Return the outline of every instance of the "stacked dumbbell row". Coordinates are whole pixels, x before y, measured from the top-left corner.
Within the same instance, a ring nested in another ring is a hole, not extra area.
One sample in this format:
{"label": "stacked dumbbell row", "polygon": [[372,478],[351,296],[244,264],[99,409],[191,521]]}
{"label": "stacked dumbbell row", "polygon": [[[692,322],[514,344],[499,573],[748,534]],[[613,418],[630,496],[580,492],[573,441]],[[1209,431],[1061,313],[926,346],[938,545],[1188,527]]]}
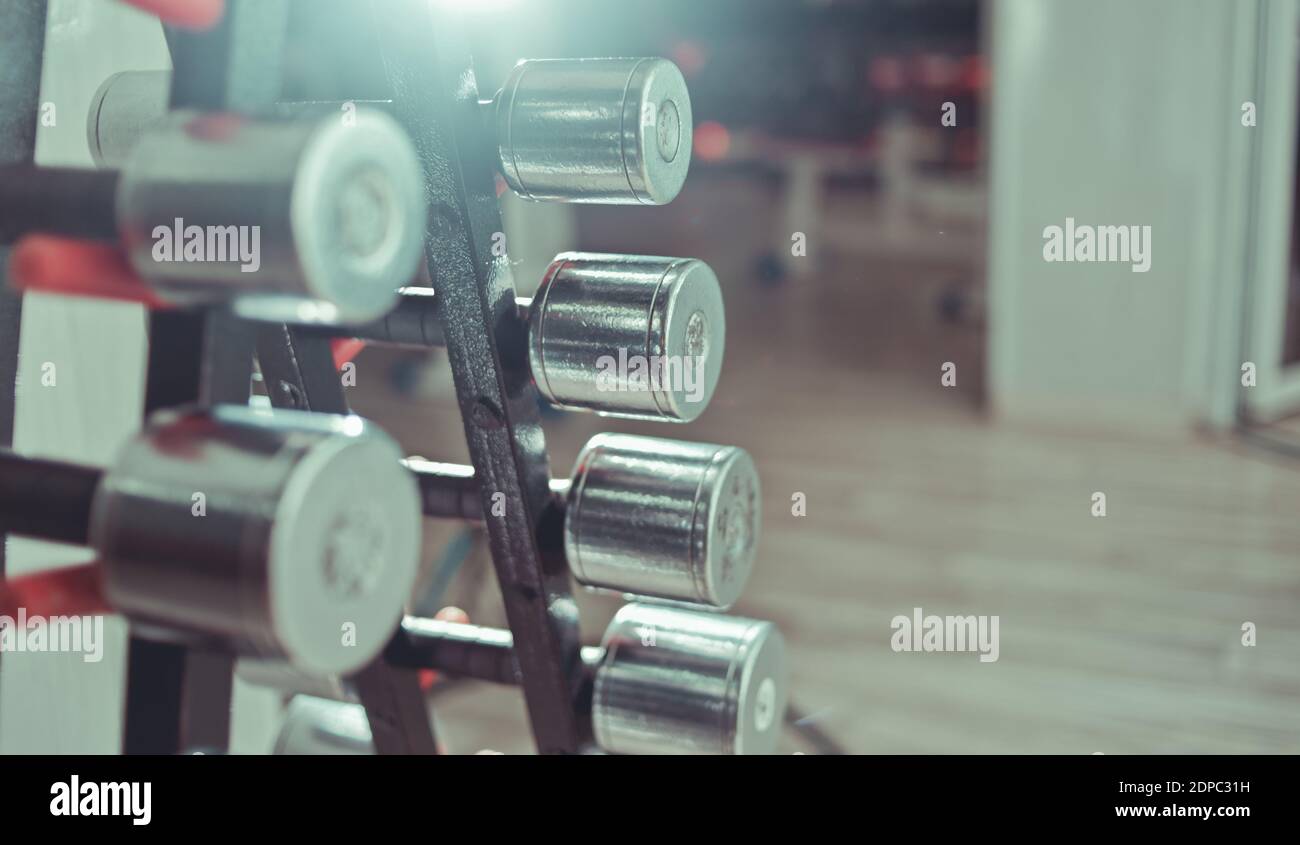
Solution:
{"label": "stacked dumbbell row", "polygon": [[[533,298],[519,298],[520,319],[527,322],[529,367],[540,393],[550,404],[569,410],[590,410],[607,416],[679,422],[692,422],[707,406],[718,383],[725,346],[725,312],[718,280],[706,263],[693,259],[563,252],[549,265]],[[333,334],[400,346],[431,347],[442,346],[437,295],[427,286],[401,288],[396,306],[386,317],[368,324],[332,330]]]}
{"label": "stacked dumbbell row", "polygon": [[302,324],[365,321],[385,314],[396,301],[394,280],[410,279],[418,269],[426,218],[417,155],[409,137],[390,116],[363,110],[349,127],[334,119],[270,121],[225,114],[176,112],[140,137],[120,172],[10,168],[0,180],[0,205],[7,215],[0,223],[0,242],[28,232],[117,240],[125,247],[131,267],[143,282],[135,296],[163,307],[231,304],[238,315],[254,319]]}
{"label": "stacked dumbbell row", "polygon": [[[624,606],[611,621],[600,646],[582,649],[585,681],[590,687],[590,717],[596,742],[605,752],[634,754],[766,754],[775,750],[785,706],[784,643],[778,630],[769,622],[635,602]],[[408,617],[387,652],[392,663],[412,668],[435,668],[453,676],[506,684],[518,682],[510,632],[457,623]],[[275,748],[278,754],[374,753],[361,706],[350,702],[346,683],[325,690],[299,684],[282,672],[241,664],[241,673],[248,679],[299,691],[290,704]]]}
{"label": "stacked dumbbell row", "polygon": [[[495,98],[479,103],[483,118],[496,142],[499,172],[515,192],[526,199],[607,204],[660,205],[673,201],[687,176],[692,140],[692,118],[688,91],[678,68],[667,60],[655,58],[626,59],[534,60],[517,63]],[[98,166],[119,167],[129,161],[142,134],[167,121],[171,75],[170,71],[127,71],[108,78],[93,98],[87,129],[92,156]],[[280,117],[358,110],[386,111],[392,107],[388,101],[317,103],[281,103],[276,109]]]}
{"label": "stacked dumbbell row", "polygon": [[[233,303],[241,316],[274,322],[345,324],[377,319],[393,306],[397,286],[417,275],[426,218],[416,146],[380,103],[355,105],[343,115],[338,104],[281,104],[285,116],[253,119],[235,115],[167,110],[168,72],[128,72],[107,79],[93,101],[87,126],[97,161],[119,169],[100,172],[7,167],[0,182],[0,243],[32,230],[80,237],[121,238],[134,268],[160,302],[178,305]],[[482,106],[497,142],[500,173],[517,192],[530,199],[609,203],[660,204],[675,198],[687,174],[691,139],[689,98],[678,70],[661,59],[522,61],[496,99]],[[185,259],[185,229],[220,232],[214,244],[222,253]],[[260,252],[256,265],[235,255],[237,227],[258,231]],[[171,257],[160,260],[159,233],[176,230]]]}
{"label": "stacked dumbbell row", "polygon": [[[163,638],[226,650],[257,660],[283,662],[312,677],[347,676],[370,661],[387,645],[393,663],[506,682],[515,678],[508,633],[400,617],[416,577],[420,505],[456,500],[472,476],[465,468],[431,470],[423,461],[402,462],[392,439],[358,418],[225,408],[156,414],[108,471],[0,454],[0,495],[5,531],[90,545],[98,555],[98,592],[83,598],[88,607],[109,606]],[[588,445],[558,506],[565,511],[566,546],[578,580],[599,587],[723,607],[740,592],[753,561],[753,528],[734,514],[752,515],[753,469],[741,450],[626,436],[599,436]],[[593,729],[600,745],[610,751],[770,749],[772,707],[779,716],[784,684],[780,635],[768,624],[679,607],[631,604],[615,618],[593,667]],[[665,504],[643,515],[655,545],[637,542],[628,529],[636,515],[617,502],[653,496]],[[426,516],[462,516],[452,508],[425,507]],[[707,725],[736,735],[700,736]],[[704,717],[718,708],[731,715],[719,722]]]}
{"label": "stacked dumbbell row", "polygon": [[[399,302],[399,285],[418,276],[425,217],[415,149],[402,129],[381,110],[362,107],[346,119],[336,114],[280,120],[166,111],[167,73],[130,72],[106,81],[91,110],[92,147],[123,169],[103,172],[8,168],[0,182],[0,208],[23,210],[0,220],[0,242],[31,231],[121,239],[147,288],[139,295],[161,305],[232,304],[239,315],[278,323],[353,325],[381,319]],[[706,405],[719,372],[725,338],[721,295],[711,270],[699,260],[566,253],[549,269],[532,310],[530,359],[543,396],[561,406],[688,421]],[[674,67],[661,59],[521,62],[492,106],[502,172],[525,197],[596,202],[666,202],[676,195],[685,177],[690,145],[689,99]],[[614,400],[596,389],[597,362],[602,355],[706,363],[689,403],[680,387],[628,392]],[[626,77],[620,99],[579,112],[555,101],[555,86],[573,86],[575,102]],[[562,154],[573,137],[612,135],[605,146],[580,145],[584,157],[568,159]],[[240,228],[259,231],[257,260],[238,255]],[[190,228],[204,232],[204,254],[187,260]],[[628,108],[637,115],[637,132],[618,133]]]}
{"label": "stacked dumbbell row", "polygon": [[[419,191],[420,173],[410,140],[396,123],[373,105],[349,113],[255,120],[223,115],[167,112],[167,72],[129,72],[109,78],[93,101],[88,128],[97,157],[122,167],[121,173],[16,168],[6,172],[0,192],[22,200],[23,215],[0,221],[0,240],[34,229],[124,240],[134,267],[160,301],[175,304],[233,303],[242,315],[274,322],[356,324],[386,316],[398,300],[398,284],[416,279],[425,213]],[[612,203],[662,203],[676,197],[687,172],[691,139],[689,98],[677,68],[662,59],[521,61],[498,96],[483,107],[497,137],[499,170],[522,195],[535,199]],[[700,261],[615,255],[565,255],[549,270],[532,317],[532,361],[537,384],[548,400],[571,408],[611,404],[592,389],[598,356],[623,349],[627,357],[702,359],[709,367],[689,408],[681,396],[654,389],[622,401],[637,407],[610,411],[687,421],[707,403],[720,366],[725,337],[721,297],[711,270]],[[255,269],[237,258],[186,261],[179,248],[171,261],[156,258],[157,232],[175,230],[177,222],[201,228],[230,226],[231,221],[262,230],[266,255]]]}
{"label": "stacked dumbbell row", "polygon": [[[157,305],[231,304],[241,316],[269,321],[340,326],[335,332],[388,343],[438,345],[435,295],[394,284],[417,276],[425,218],[415,146],[379,104],[358,109],[348,122],[293,105],[280,120],[166,112],[166,78],[128,73],[108,80],[92,108],[89,133],[99,159],[122,167],[121,174],[14,170],[3,190],[36,206],[28,220],[0,222],[2,239],[33,229],[121,239]],[[414,578],[419,511],[392,441],[355,418],[261,418],[236,408],[155,417],[96,487],[86,538],[100,553],[104,599],[160,636],[291,663],[308,674],[345,675],[373,659],[392,634]],[[725,334],[721,295],[711,269],[697,260],[565,253],[550,266],[532,302],[522,302],[532,376],[544,398],[557,406],[619,416],[690,422],[705,408],[719,375]],[[738,597],[752,564],[759,512],[757,476],[741,449],[610,435],[589,442],[556,504],[564,513],[564,548],[576,581],[641,597],[724,609]],[[662,60],[522,62],[483,112],[497,139],[500,172],[514,190],[531,199],[655,204],[673,199],[685,177],[690,147],[690,102],[677,69]],[[744,724],[770,725],[782,689],[779,636],[770,626],[677,608],[628,605],[607,634],[591,715],[598,742],[611,751],[757,749],[762,742],[672,743],[693,717],[676,705],[710,700]],[[175,227],[175,247],[183,250],[182,223],[203,230],[238,222],[262,232],[256,268],[235,260],[158,260],[159,233]],[[407,460],[427,515],[481,518],[481,497],[470,468]],[[655,379],[638,389],[608,389],[599,361],[657,361],[699,362],[695,383]],[[726,683],[657,689],[655,665],[699,666],[700,651],[731,654],[720,663]],[[665,643],[632,648],[624,635],[639,613],[660,619]],[[764,677],[750,690],[750,662],[761,652]],[[31,533],[58,539],[38,517]],[[758,714],[735,710],[739,700],[757,702]],[[204,495],[202,521],[194,522],[195,494]]]}

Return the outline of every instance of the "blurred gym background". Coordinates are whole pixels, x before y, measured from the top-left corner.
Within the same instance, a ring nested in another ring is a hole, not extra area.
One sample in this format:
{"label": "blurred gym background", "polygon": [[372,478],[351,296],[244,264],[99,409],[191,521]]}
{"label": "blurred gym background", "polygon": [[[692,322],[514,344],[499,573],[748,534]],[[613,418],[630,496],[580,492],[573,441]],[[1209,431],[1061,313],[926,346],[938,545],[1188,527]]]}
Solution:
{"label": "blurred gym background", "polygon": [[[1292,0],[556,0],[474,0],[472,10],[480,92],[493,92],[519,57],[663,55],[678,63],[690,84],[696,126],[692,172],[679,199],[664,208],[568,206],[502,198],[517,286],[528,295],[554,253],[571,249],[699,257],[715,267],[727,297],[728,345],[720,389],[702,419],[681,429],[557,413],[547,415],[554,474],[565,475],[588,436],[605,429],[742,445],[753,454],[764,482],[764,530],[755,577],[736,611],[777,621],[791,648],[794,720],[783,749],[811,753],[1223,753],[1300,751],[1300,389],[1300,286],[1292,235],[1295,190],[1298,4]],[[41,136],[43,163],[86,163],[75,110],[110,72],[167,66],[156,23],[102,0],[53,0],[49,63],[95,44],[84,78],[47,77],[73,125]],[[443,356],[367,348],[359,357],[353,408],[385,425],[413,453],[451,462],[468,457]],[[479,624],[504,623],[483,539],[459,524],[431,525],[421,608],[459,605]],[[454,680],[436,688],[433,705],[451,752],[531,750],[519,692]],[[983,664],[974,653],[894,653],[889,620],[919,607],[927,614],[1000,616],[1000,660]],[[1043,261],[1043,227],[1079,223],[1152,227],[1152,268]],[[23,366],[94,328],[135,338],[140,317],[125,306],[45,301],[28,310]],[[24,451],[103,462],[116,444],[75,431],[58,396],[21,394],[16,446]],[[39,742],[20,723],[65,706],[6,687],[4,750],[112,750],[98,734]],[[265,751],[269,725],[247,716],[265,700],[242,689],[235,749]],[[586,594],[584,632],[596,640],[618,600]],[[139,397],[116,392],[103,400],[124,437]],[[138,347],[100,367],[132,367]],[[1106,516],[1094,516],[1096,492],[1106,494]]]}

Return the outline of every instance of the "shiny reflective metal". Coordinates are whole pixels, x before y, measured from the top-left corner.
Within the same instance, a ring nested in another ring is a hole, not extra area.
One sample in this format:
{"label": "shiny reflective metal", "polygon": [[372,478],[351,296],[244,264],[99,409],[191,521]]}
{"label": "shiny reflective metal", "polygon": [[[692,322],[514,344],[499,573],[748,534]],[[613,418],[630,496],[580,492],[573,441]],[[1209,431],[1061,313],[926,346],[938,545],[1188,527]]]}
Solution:
{"label": "shiny reflective metal", "polygon": [[415,274],[421,257],[426,217],[422,172],[409,136],[389,115],[361,108],[352,114],[290,120],[253,120],[232,114],[173,113],[134,144],[124,163],[117,196],[117,221],[133,267],[167,300],[183,305],[232,300],[240,316],[277,322],[332,324],[369,321],[384,315],[397,302],[397,289]]}
{"label": "shiny reflective metal", "polygon": [[527,199],[591,203],[661,205],[675,199],[687,177],[692,147],[692,113],[686,82],[673,62],[660,58],[619,58],[611,59],[564,59],[523,61],[514,67],[494,101],[497,140],[502,173],[512,189]]}
{"label": "shiny reflective metal", "polygon": [[283,722],[272,752],[278,755],[372,755],[376,753],[365,709],[362,705],[325,699],[304,695],[296,695],[286,708]]}
{"label": "shiny reflective metal", "polygon": [[546,272],[529,308],[531,370],[543,398],[560,407],[591,410],[606,416],[685,422],[694,421],[709,403],[719,380],[725,347],[725,310],[717,278],[706,263],[692,259],[571,252],[557,255]]}
{"label": "shiny reflective metal", "polygon": [[604,635],[605,658],[595,678],[592,716],[594,736],[604,751],[625,754],[768,754],[775,752],[788,699],[784,641],[778,629],[770,622],[633,603],[618,612]]}
{"label": "shiny reflective metal", "polygon": [[145,131],[161,123],[167,114],[172,75],[169,70],[125,71],[114,74],[106,79],[93,96],[87,119],[87,140],[93,160],[97,166],[105,168],[120,168],[127,159],[130,151]]}
{"label": "shiny reflective metal", "polygon": [[574,468],[566,506],[565,551],[573,576],[582,584],[657,598],[669,599],[727,608],[740,596],[752,570],[761,522],[761,496],[758,475],[749,454],[741,448],[621,434],[602,434],[590,439],[580,454]]}
{"label": "shiny reflective metal", "polygon": [[318,675],[346,674],[370,662],[393,634],[414,585],[421,527],[418,494],[412,477],[401,465],[398,447],[386,434],[359,418],[277,410],[271,416],[238,406],[220,406],[210,411],[160,412],[124,447],[102,481],[92,506],[89,537],[103,564],[105,597],[137,624],[204,637],[245,656],[286,660],[299,670]]}
{"label": "shiny reflective metal", "polygon": [[[530,60],[515,65],[501,91],[486,105],[496,142],[499,169],[512,189],[527,199],[610,204],[659,205],[672,201],[680,191],[688,174],[692,147],[692,116],[688,88],[675,64],[662,58]],[[110,76],[95,93],[88,116],[87,134],[92,156],[100,167],[121,167],[144,132],[165,120],[172,77],[171,71],[127,71]],[[337,108],[326,103],[279,103],[276,114],[292,115]]]}

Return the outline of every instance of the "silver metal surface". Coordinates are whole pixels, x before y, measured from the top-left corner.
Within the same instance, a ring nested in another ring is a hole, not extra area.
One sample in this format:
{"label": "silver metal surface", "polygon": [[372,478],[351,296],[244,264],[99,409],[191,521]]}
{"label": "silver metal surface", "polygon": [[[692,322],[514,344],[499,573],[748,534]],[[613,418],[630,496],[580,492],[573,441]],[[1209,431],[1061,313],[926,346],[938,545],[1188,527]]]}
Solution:
{"label": "silver metal surface", "polygon": [[366,714],[363,705],[323,699],[304,695],[294,696],[286,708],[283,723],[272,752],[279,755],[371,755],[376,754]]}
{"label": "silver metal surface", "polygon": [[167,115],[172,74],[165,70],[148,71],[123,71],[108,77],[94,94],[87,118],[87,140],[94,163],[101,168],[121,168],[132,148],[144,132],[162,122]]}
{"label": "silver metal surface", "polygon": [[548,401],[563,408],[592,410],[607,416],[691,422],[708,406],[720,376],[725,346],[725,310],[717,278],[706,263],[693,259],[571,252],[558,255],[550,265],[529,308],[531,369],[539,390]]}
{"label": "silver metal surface", "polygon": [[[500,170],[513,190],[528,199],[611,204],[663,205],[679,193],[688,173],[692,144],[692,119],[689,92],[679,70],[672,62],[661,58],[534,60],[519,63],[489,106],[497,140]],[[127,71],[108,78],[97,92],[88,115],[87,134],[93,158],[100,167],[120,167],[144,132],[166,119],[171,71]],[[338,110],[334,104],[286,103],[276,107],[277,114],[299,114],[312,108]]]}
{"label": "silver metal surface", "polygon": [[620,58],[612,59],[568,59],[524,61],[515,66],[495,100],[496,134],[502,173],[513,191],[528,199],[593,203],[662,205],[676,198],[686,178],[691,155],[693,118],[686,82],[673,62],[659,58]]}
{"label": "silver metal surface", "polygon": [[426,215],[420,167],[411,140],[393,119],[380,111],[358,109],[355,113],[286,120],[252,120],[231,114],[174,113],[139,138],[124,161],[117,199],[118,226],[134,268],[167,299],[181,305],[232,299],[242,316],[280,322],[307,323],[361,323],[381,317],[397,302],[397,289],[415,274],[421,257]]}
{"label": "silver metal surface", "polygon": [[334,700],[356,700],[356,693],[352,685],[337,675],[322,676],[303,672],[285,661],[244,657],[237,660],[235,671],[238,678],[247,683],[288,694],[311,696]]}
{"label": "silver metal surface", "polygon": [[760,480],[750,456],[741,448],[620,434],[601,434],[589,440],[576,461],[568,496],[565,523],[565,550],[573,576],[583,584],[656,598],[669,599],[727,608],[740,596],[752,570],[761,522]]}
{"label": "silver metal surface", "polygon": [[246,656],[286,660],[301,671],[317,675],[346,674],[370,662],[394,632],[414,585],[421,528],[418,493],[393,440],[360,418],[277,410],[271,417],[244,407],[224,406],[212,410],[160,413],[124,447],[102,482],[92,508],[90,538],[103,564],[106,596],[134,623],[201,635]]}
{"label": "silver metal surface", "polygon": [[770,622],[633,603],[618,612],[604,635],[605,661],[596,674],[593,702],[593,731],[598,744],[608,752],[626,754],[771,754],[776,749],[786,705],[787,687],[784,641],[778,629]]}

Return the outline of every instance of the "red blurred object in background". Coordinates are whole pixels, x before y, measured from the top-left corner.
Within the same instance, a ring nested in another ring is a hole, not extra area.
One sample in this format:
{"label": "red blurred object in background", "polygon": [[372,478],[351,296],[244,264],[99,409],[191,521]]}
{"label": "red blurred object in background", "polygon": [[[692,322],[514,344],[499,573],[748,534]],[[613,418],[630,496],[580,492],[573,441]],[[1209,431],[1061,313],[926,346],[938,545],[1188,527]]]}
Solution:
{"label": "red blurred object in background", "polygon": [[[30,235],[16,243],[11,259],[12,283],[19,290],[95,297],[138,302],[157,308],[167,307],[134,273],[122,251],[114,245],[43,235]],[[132,6],[156,15],[165,23],[191,29],[206,29],[217,23],[224,16],[225,0],[125,0]]]}
{"label": "red blurred object in background", "polygon": [[340,338],[332,341],[331,346],[336,369],[340,369],[347,363],[351,362],[366,346],[366,341],[355,338]]}
{"label": "red blurred object in background", "polygon": [[[448,606],[438,611],[434,618],[441,621],[463,624],[469,624],[470,618],[464,610],[454,606]],[[429,669],[419,670],[419,682],[422,689],[427,693],[438,681],[441,677],[437,671]]]}
{"label": "red blurred object in background", "polygon": [[224,14],[224,0],[126,0],[129,4],[147,12],[157,15],[163,22],[190,29],[206,29],[218,22]]}
{"label": "red blurred object in background", "polygon": [[922,88],[934,90],[950,89],[958,80],[960,71],[956,60],[944,54],[927,52],[916,55],[913,59],[913,74]]}
{"label": "red blurred object in background", "polygon": [[692,77],[702,70],[707,62],[707,58],[703,46],[697,42],[689,40],[683,40],[676,43],[670,51],[670,56],[685,77]]}
{"label": "red blurred object in background", "polygon": [[962,87],[971,91],[982,91],[988,87],[990,76],[987,65],[980,54],[966,56],[962,59],[959,78]]}
{"label": "red blurred object in background", "polygon": [[868,71],[868,77],[871,84],[875,89],[887,93],[895,93],[901,90],[905,84],[904,66],[901,60],[893,56],[877,56],[871,60]]}
{"label": "red blurred object in background", "polygon": [[44,617],[96,615],[114,612],[103,596],[98,563],[89,563],[0,580],[0,615],[14,619],[21,608],[28,618],[39,616]]}
{"label": "red blurred object in background", "polygon": [[134,272],[121,249],[114,244],[38,234],[25,236],[14,248],[10,261],[10,283],[16,290],[77,296],[85,296],[141,303],[153,308],[169,308]]}
{"label": "red blurred object in background", "polygon": [[695,156],[704,161],[716,161],[726,158],[730,150],[731,143],[730,134],[726,127],[715,121],[706,121],[695,127],[693,135],[693,151]]}

